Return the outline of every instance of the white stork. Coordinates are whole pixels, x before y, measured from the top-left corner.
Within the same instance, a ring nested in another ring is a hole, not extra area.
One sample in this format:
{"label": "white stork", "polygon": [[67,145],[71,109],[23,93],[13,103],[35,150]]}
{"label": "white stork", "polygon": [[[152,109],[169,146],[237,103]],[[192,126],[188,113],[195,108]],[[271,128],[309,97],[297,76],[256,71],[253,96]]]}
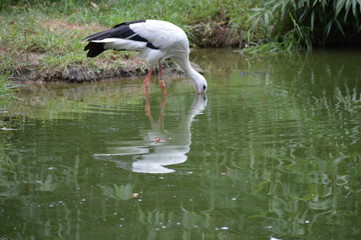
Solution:
{"label": "white stork", "polygon": [[163,79],[162,67],[160,62],[162,59],[169,58],[178,64],[184,71],[187,76],[192,80],[197,93],[205,93],[207,86],[207,82],[204,77],[191,67],[189,56],[190,51],[188,38],[183,30],[177,26],[169,22],[157,20],[137,20],[139,21],[125,22],[117,25],[110,29],[90,35],[84,39],[90,42],[85,46],[84,51],[89,50],[86,57],[95,57],[107,49],[119,50],[140,51],[140,57],[145,59],[150,64],[149,69],[144,82],[147,92],[150,82],[151,75],[154,68],[158,66],[159,80],[164,96],[166,95],[165,86]]}

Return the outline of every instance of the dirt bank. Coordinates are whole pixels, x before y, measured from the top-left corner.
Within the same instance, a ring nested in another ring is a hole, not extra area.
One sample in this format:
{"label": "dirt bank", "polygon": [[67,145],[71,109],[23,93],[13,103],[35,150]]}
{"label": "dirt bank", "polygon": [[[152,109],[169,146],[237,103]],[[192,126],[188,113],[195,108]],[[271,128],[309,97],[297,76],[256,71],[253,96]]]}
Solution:
{"label": "dirt bank", "polygon": [[[84,66],[67,66],[64,68],[52,68],[44,70],[32,70],[28,68],[20,70],[14,77],[15,82],[28,83],[36,82],[37,83],[58,82],[71,83],[86,83],[118,78],[132,78],[145,76],[147,72],[147,65],[145,62],[138,60],[126,60],[125,63],[113,68],[100,68],[96,70],[83,67]],[[169,62],[163,63],[164,69],[164,74],[168,77],[174,77],[181,76],[185,73],[179,67]],[[197,71],[203,73],[203,72],[198,65],[192,63]],[[157,75],[157,72],[153,73]]]}
{"label": "dirt bank", "polygon": [[225,21],[221,21],[217,22],[208,22],[206,23],[202,22],[195,25],[191,32],[191,33],[194,38],[194,43],[199,47],[205,48],[208,47],[238,47],[242,45],[243,37],[243,32],[239,29],[232,27],[232,25]]}

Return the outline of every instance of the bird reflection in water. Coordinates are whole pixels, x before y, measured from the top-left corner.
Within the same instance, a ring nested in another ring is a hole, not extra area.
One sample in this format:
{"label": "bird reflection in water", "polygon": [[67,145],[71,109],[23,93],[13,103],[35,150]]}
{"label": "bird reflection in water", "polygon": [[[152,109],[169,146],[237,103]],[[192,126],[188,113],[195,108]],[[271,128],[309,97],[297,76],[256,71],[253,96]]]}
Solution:
{"label": "bird reflection in water", "polygon": [[179,122],[177,128],[167,131],[169,130],[164,129],[164,116],[163,109],[165,105],[165,97],[164,95],[160,107],[161,111],[160,114],[159,121],[154,120],[151,113],[149,98],[149,94],[146,94],[145,112],[149,119],[152,127],[144,132],[143,133],[143,141],[126,142],[127,146],[116,147],[116,151],[112,149],[111,153],[94,154],[94,158],[100,160],[104,160],[116,162],[116,166],[133,172],[146,173],[151,173],[155,174],[159,173],[171,173],[176,171],[165,166],[179,164],[185,162],[188,158],[186,154],[190,151],[191,139],[191,124],[195,117],[203,112],[207,104],[207,99],[205,95],[197,95],[194,100],[188,112]]}

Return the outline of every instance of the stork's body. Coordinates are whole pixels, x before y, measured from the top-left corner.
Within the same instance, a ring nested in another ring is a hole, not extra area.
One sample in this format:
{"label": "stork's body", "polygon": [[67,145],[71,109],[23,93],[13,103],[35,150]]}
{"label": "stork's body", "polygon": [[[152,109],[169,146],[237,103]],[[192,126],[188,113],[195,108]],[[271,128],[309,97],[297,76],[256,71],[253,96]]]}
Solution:
{"label": "stork's body", "polygon": [[95,57],[107,49],[136,51],[140,51],[140,57],[145,59],[150,65],[148,73],[144,82],[147,89],[153,69],[159,66],[159,71],[160,85],[165,95],[165,85],[162,79],[162,68],[160,62],[162,59],[169,58],[175,62],[183,69],[186,74],[193,82],[197,93],[204,93],[207,88],[207,83],[204,77],[192,68],[189,59],[189,42],[184,30],[173,24],[168,22],[157,20],[138,20],[140,21],[127,22],[116,25],[111,29],[96,33],[85,38],[89,43],[83,50],[88,50],[87,57]]}

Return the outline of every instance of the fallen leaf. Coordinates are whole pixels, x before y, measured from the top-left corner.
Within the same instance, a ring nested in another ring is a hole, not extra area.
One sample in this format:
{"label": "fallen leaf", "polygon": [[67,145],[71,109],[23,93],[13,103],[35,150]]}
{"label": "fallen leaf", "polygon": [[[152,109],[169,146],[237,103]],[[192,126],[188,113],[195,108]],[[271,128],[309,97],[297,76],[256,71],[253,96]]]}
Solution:
{"label": "fallen leaf", "polygon": [[94,9],[95,8],[97,10],[99,10],[99,6],[95,3],[94,2],[90,2],[90,3]]}

